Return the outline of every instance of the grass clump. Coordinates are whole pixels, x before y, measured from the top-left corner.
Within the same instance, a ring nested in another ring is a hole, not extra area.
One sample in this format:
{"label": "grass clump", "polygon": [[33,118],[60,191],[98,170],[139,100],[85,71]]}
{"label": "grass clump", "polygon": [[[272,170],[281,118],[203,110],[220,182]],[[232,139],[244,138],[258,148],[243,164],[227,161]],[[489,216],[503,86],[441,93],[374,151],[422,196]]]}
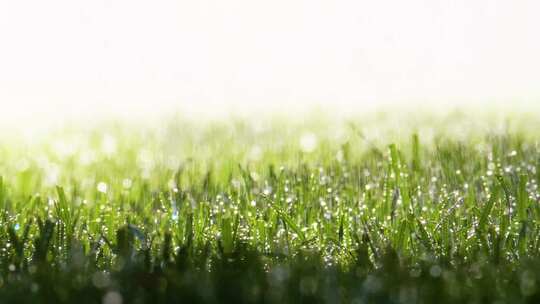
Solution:
{"label": "grass clump", "polygon": [[486,118],[483,127],[455,129],[455,125],[468,126],[478,122],[461,115],[452,119],[415,122],[396,130],[385,117],[375,121],[338,123],[321,120],[313,123],[251,123],[240,120],[202,125],[178,119],[151,128],[117,124],[52,132],[42,139],[26,142],[20,138],[2,142],[0,149],[0,302],[86,302],[90,303],[199,302],[300,302],[411,303],[424,302],[533,303],[539,300],[538,274],[540,269],[539,149],[536,135],[519,126],[536,123],[530,118],[491,131],[487,128],[497,125]]}

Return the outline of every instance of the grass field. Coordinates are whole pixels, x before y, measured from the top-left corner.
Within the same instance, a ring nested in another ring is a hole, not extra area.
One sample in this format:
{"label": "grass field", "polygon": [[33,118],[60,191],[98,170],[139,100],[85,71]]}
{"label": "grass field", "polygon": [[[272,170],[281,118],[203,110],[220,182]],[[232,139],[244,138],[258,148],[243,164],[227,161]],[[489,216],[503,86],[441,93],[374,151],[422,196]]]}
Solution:
{"label": "grass field", "polygon": [[382,114],[339,120],[321,116],[293,121],[286,119],[241,119],[201,122],[191,118],[175,117],[152,123],[114,122],[85,126],[76,124],[34,135],[26,130],[2,135],[0,145],[0,303],[210,303],[538,303],[540,299],[540,169],[539,120],[533,114],[481,115],[454,112],[443,115],[421,114],[409,117],[397,114]]}

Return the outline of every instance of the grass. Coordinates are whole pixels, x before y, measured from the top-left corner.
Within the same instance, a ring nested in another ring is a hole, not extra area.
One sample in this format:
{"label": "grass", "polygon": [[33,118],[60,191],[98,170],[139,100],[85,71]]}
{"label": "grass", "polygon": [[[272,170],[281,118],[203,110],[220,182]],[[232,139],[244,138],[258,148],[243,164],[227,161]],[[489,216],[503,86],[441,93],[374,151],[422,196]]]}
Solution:
{"label": "grass", "polygon": [[147,126],[113,123],[89,127],[77,125],[30,138],[12,134],[0,142],[0,303],[44,303],[77,302],[85,303],[208,302],[455,303],[537,303],[540,299],[539,279],[540,267],[540,149],[534,127],[540,123],[531,116],[514,116],[504,120],[455,113],[440,117],[420,116],[399,122],[398,116],[384,115],[369,119],[335,121],[325,118],[294,122],[279,120],[250,121],[240,120],[200,123],[178,118]]}

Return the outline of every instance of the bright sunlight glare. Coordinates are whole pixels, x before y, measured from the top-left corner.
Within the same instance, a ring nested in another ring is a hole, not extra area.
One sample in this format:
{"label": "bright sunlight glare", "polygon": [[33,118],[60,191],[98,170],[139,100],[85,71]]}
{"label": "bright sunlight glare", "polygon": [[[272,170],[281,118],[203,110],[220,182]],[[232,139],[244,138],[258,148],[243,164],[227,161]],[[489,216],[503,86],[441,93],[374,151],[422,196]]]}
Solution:
{"label": "bright sunlight glare", "polygon": [[540,39],[538,35],[540,2],[534,0],[512,1],[499,0],[455,1],[436,0],[380,1],[336,0],[283,0],[265,1],[241,0],[219,1],[215,0],[183,1],[101,0],[93,1],[71,0],[8,0],[0,2],[0,116],[3,120],[83,115],[91,117],[107,112],[129,115],[153,113],[172,109],[206,113],[254,110],[258,111],[301,110],[313,105],[339,109],[358,109],[386,104],[446,104],[478,102],[536,102],[540,96]]}

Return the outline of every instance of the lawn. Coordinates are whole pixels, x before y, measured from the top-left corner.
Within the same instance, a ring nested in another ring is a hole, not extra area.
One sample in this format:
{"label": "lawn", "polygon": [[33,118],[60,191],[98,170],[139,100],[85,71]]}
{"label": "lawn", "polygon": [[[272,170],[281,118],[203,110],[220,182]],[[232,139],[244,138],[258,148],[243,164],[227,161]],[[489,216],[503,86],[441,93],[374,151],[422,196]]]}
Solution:
{"label": "lawn", "polygon": [[456,111],[445,114],[427,113],[408,115],[397,113],[379,113],[339,119],[320,114],[296,119],[277,117],[204,120],[176,115],[154,122],[112,121],[88,125],[75,123],[37,133],[38,127],[20,127],[18,131],[3,132],[0,141],[0,303],[225,303],[540,303],[540,191],[540,171],[539,120],[533,113],[481,115]]}

